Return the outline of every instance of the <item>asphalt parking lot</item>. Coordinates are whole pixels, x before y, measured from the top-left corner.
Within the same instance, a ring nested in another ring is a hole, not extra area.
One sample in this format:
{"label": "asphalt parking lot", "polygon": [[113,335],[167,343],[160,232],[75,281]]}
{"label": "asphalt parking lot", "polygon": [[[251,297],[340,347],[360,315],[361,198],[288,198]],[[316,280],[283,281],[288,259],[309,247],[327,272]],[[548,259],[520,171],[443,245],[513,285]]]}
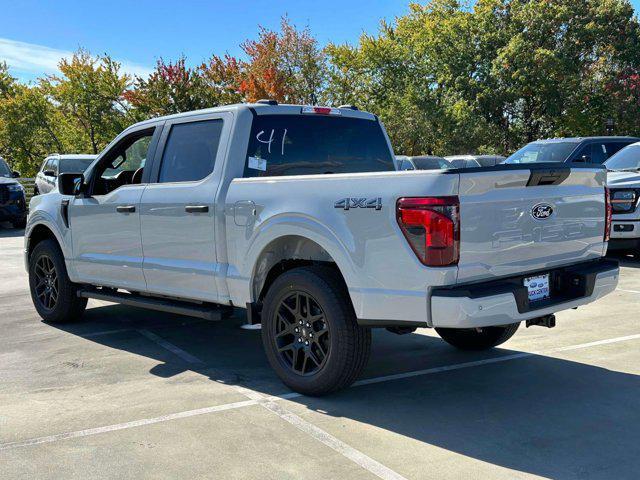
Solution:
{"label": "asphalt parking lot", "polygon": [[480,353],[457,352],[428,330],[402,336],[376,330],[371,360],[360,383],[338,394],[316,400],[290,393],[269,369],[260,344],[260,331],[240,329],[244,319],[241,311],[229,322],[209,322],[92,301],[82,323],[62,326],[43,324],[32,307],[22,256],[22,231],[0,228],[0,478],[233,478],[254,479],[405,478],[637,478],[640,471],[640,261],[624,257],[619,290],[594,305],[559,314],[556,329],[523,328],[502,348]]}

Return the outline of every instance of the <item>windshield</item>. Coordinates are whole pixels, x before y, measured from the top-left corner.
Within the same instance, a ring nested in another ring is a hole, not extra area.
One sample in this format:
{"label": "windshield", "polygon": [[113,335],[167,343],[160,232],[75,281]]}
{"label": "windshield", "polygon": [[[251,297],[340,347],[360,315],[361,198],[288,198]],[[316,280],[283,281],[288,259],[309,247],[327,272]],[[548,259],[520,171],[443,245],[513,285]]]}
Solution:
{"label": "windshield", "polygon": [[413,162],[416,168],[420,170],[446,169],[450,166],[446,160],[437,158],[426,158],[414,157]]}
{"label": "windshield", "polygon": [[12,173],[10,169],[6,163],[1,157],[0,160],[0,177],[12,177]]}
{"label": "windshield", "polygon": [[395,171],[394,161],[384,133],[379,123],[373,120],[352,118],[330,115],[303,115],[258,115],[253,122],[245,169],[244,177],[298,175],[391,171]]}
{"label": "windshield", "polygon": [[89,165],[93,162],[93,158],[76,158],[72,159],[60,159],[59,173],[83,173]]}
{"label": "windshield", "polygon": [[605,163],[606,168],[613,171],[628,170],[636,170],[640,169],[640,144],[634,144],[626,147],[614,155],[608,160]]}
{"label": "windshield", "polygon": [[569,156],[577,146],[577,143],[571,142],[533,142],[528,144],[507,158],[503,163],[510,164],[532,163],[553,162],[565,162]]}

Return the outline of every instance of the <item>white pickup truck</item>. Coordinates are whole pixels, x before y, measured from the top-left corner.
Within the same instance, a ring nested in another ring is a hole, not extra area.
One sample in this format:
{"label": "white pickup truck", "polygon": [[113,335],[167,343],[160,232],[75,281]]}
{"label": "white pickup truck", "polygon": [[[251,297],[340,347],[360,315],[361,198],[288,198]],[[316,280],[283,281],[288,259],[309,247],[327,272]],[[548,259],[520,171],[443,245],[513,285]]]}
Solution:
{"label": "white pickup truck", "polygon": [[75,321],[82,316],[88,297],[217,320],[233,307],[246,308],[249,323],[261,323],[263,343],[269,361],[283,382],[296,391],[317,396],[352,384],[367,363],[373,327],[384,327],[401,334],[419,327],[433,327],[449,343],[462,349],[485,349],[504,343],[521,324],[553,326],[553,313],[589,303],[616,289],[619,271],[617,263],[605,260],[610,218],[604,189],[605,171],[601,167],[554,165],[509,165],[466,170],[396,171],[390,141],[377,117],[350,107],[331,108],[282,105],[266,100],[255,104],[233,105],[149,120],[126,129],[102,152],[84,174],[61,174],[57,192],[33,198],[25,236],[25,257],[34,305],[45,322]]}

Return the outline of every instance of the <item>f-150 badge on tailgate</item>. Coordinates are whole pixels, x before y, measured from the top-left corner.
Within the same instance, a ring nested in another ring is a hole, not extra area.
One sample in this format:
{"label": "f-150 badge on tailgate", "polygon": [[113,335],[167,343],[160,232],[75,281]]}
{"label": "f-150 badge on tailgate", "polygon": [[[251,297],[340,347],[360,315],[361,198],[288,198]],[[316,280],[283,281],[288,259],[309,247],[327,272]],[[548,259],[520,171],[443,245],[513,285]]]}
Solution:
{"label": "f-150 badge on tailgate", "polygon": [[550,204],[541,203],[532,207],[531,213],[532,217],[536,219],[543,220],[549,218],[553,213],[553,208]]}
{"label": "f-150 badge on tailgate", "polygon": [[347,210],[355,208],[372,208],[376,210],[381,210],[382,206],[382,201],[380,196],[376,198],[344,198],[339,200],[334,203],[334,207],[342,209]]}

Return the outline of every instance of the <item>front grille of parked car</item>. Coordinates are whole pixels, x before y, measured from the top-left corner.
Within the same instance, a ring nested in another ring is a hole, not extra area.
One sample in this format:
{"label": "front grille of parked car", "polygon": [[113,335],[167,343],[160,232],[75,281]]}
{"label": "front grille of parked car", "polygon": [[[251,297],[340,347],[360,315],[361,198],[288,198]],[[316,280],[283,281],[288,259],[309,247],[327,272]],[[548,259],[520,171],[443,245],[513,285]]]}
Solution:
{"label": "front grille of parked car", "polygon": [[4,204],[8,202],[9,198],[9,191],[7,186],[1,185],[0,186],[0,204]]}

